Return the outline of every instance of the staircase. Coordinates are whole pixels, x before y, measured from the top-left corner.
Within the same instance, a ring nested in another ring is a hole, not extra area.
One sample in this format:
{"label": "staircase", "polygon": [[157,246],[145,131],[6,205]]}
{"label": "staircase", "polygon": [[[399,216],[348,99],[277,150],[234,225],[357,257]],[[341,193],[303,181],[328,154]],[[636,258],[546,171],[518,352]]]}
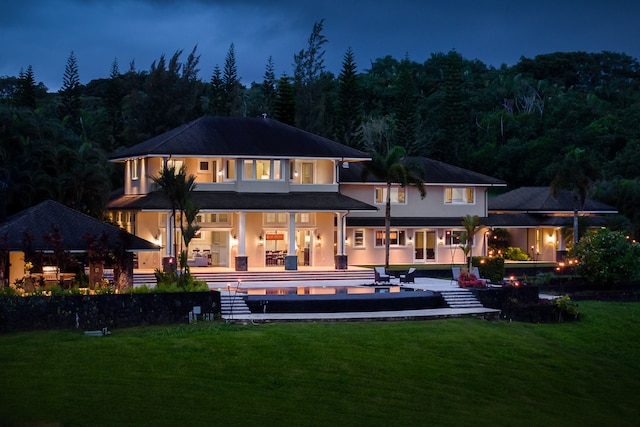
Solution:
{"label": "staircase", "polygon": [[243,294],[237,294],[233,292],[221,292],[220,296],[221,298],[221,317],[225,320],[235,320],[248,318],[251,313],[243,298]]}
{"label": "staircase", "polygon": [[300,282],[340,280],[360,280],[363,284],[372,283],[374,278],[373,271],[368,269],[359,269],[355,270],[317,270],[271,271],[237,272],[233,271],[221,272],[200,272],[192,270],[192,274],[199,280],[203,280],[212,287],[218,287],[221,285],[234,284],[238,282],[245,283],[288,282]]}
{"label": "staircase", "polygon": [[459,288],[460,289],[442,290],[440,292],[449,308],[483,308],[483,306],[469,289]]}

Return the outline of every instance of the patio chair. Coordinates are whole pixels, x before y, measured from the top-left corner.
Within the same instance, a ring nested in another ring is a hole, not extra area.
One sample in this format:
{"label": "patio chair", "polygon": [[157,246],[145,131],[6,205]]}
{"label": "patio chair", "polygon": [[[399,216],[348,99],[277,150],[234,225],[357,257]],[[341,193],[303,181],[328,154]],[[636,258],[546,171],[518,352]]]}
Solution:
{"label": "patio chair", "polygon": [[415,281],[415,276],[416,268],[411,267],[406,274],[402,274],[399,276],[400,280],[400,283],[414,283]]}
{"label": "patio chair", "polygon": [[385,268],[381,267],[374,267],[375,282],[377,283],[382,282],[390,282],[390,275],[387,274]]}
{"label": "patio chair", "polygon": [[480,275],[478,267],[473,267],[472,272],[473,276],[474,274],[478,280],[482,281],[486,284],[490,283],[490,281],[489,279],[481,278]]}

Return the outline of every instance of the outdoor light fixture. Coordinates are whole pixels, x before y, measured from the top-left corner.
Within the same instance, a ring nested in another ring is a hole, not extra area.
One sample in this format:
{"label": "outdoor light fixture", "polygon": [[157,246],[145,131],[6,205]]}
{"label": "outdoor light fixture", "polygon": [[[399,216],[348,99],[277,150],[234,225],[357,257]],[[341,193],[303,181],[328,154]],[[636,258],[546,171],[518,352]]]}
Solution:
{"label": "outdoor light fixture", "polygon": [[259,235],[259,239],[258,243],[260,247],[261,246],[264,244],[264,238],[262,234]]}

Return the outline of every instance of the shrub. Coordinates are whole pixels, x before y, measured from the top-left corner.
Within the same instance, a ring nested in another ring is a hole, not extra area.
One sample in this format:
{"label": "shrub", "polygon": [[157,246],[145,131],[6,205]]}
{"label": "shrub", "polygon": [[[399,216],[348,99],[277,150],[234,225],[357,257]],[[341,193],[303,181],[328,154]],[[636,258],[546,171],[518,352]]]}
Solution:
{"label": "shrub", "polygon": [[640,245],[630,242],[623,233],[606,229],[601,229],[595,232],[587,234],[576,244],[571,253],[577,260],[577,272],[591,282],[599,282],[607,285],[611,285],[617,282],[634,280],[640,277],[640,271],[637,265],[640,258]]}
{"label": "shrub", "polygon": [[524,251],[518,247],[510,247],[505,249],[502,255],[504,259],[515,261],[530,261],[531,257]]}
{"label": "shrub", "polygon": [[478,267],[479,272],[481,277],[489,279],[493,283],[501,283],[505,275],[504,259],[500,257],[473,257],[473,265]]}

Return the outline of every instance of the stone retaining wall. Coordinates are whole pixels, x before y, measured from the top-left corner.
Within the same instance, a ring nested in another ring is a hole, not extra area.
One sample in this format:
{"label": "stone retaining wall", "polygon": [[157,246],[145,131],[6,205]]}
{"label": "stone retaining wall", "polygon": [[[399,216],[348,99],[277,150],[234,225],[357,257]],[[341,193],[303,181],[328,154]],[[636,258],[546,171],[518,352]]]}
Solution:
{"label": "stone retaining wall", "polygon": [[68,329],[91,330],[159,324],[185,323],[189,321],[189,315],[195,305],[201,307],[201,315],[211,315],[215,318],[220,318],[220,293],[216,291],[202,292],[96,295],[34,296],[24,297],[0,297],[0,333],[29,330],[48,329]]}

